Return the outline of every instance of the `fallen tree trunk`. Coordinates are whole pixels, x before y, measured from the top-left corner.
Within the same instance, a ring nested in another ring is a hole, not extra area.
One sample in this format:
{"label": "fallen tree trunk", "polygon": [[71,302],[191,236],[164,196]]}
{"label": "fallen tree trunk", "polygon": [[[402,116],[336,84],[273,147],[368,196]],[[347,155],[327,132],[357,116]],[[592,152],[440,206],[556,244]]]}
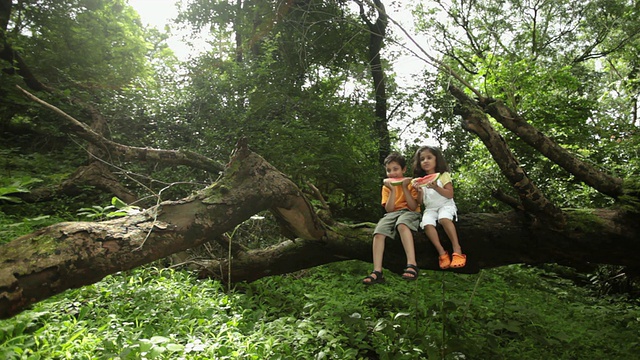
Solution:
{"label": "fallen tree trunk", "polygon": [[135,267],[208,242],[230,230],[257,212],[270,209],[279,216],[280,221],[300,238],[309,240],[320,239],[326,232],[297,186],[258,155],[249,152],[244,145],[237,151],[225,177],[220,181],[187,198],[177,201],[167,201],[140,214],[115,220],[95,223],[85,222],[70,222],[53,225],[0,246],[0,318],[11,316],[21,311],[31,304],[68,289],[94,283],[110,274]]}
{"label": "fallen tree trunk", "polygon": [[112,194],[124,202],[130,204],[137,200],[137,196],[122,184],[118,180],[106,167],[106,165],[100,162],[95,161],[80,167],[67,179],[57,186],[47,186],[34,189],[29,192],[16,195],[23,201],[32,203],[51,200],[53,198],[62,194],[71,197],[77,196],[84,191],[83,186],[92,186],[108,194]]}
{"label": "fallen tree trunk", "polygon": [[[236,152],[222,180],[185,199],[165,202],[140,214],[115,220],[95,223],[84,222],[60,223],[22,237],[0,247],[0,319],[12,316],[36,302],[68,289],[93,283],[112,273],[129,269],[208,242],[222,235],[258,212],[270,209],[295,239],[267,249],[236,252],[232,260],[231,282],[251,281],[267,276],[286,273],[332,262],[353,259],[370,262],[372,229],[368,227],[352,227],[338,223],[328,226],[320,222],[308,201],[294,183],[260,157],[241,145]],[[521,213],[481,214],[462,214],[457,226],[464,252],[468,255],[468,265],[456,272],[475,273],[481,269],[516,263],[538,264],[557,263],[578,267],[591,262],[622,265],[638,270],[635,255],[640,249],[638,224],[633,216],[615,210],[567,211],[567,226],[561,230],[556,230]],[[438,270],[435,251],[423,234],[416,234],[417,264],[424,269]],[[399,272],[405,264],[404,252],[399,241],[388,240],[384,261],[385,268]],[[201,270],[201,275],[227,279],[227,260],[210,261]]]}
{"label": "fallen tree trunk", "polygon": [[[460,273],[476,273],[483,269],[518,263],[534,265],[553,263],[579,268],[584,268],[594,264],[613,264],[627,266],[630,272],[639,272],[640,268],[634,254],[640,251],[639,230],[632,216],[618,211],[601,209],[590,211],[578,210],[566,212],[569,224],[563,231],[552,230],[548,227],[535,225],[516,212],[493,214],[472,214],[462,215],[456,224],[463,250],[468,256],[467,266],[453,271]],[[232,260],[231,282],[252,281],[268,276],[288,273],[327,263],[346,260],[360,260],[372,263],[371,250],[372,228],[352,228],[341,223],[328,229],[322,240],[304,240],[288,241],[266,249],[238,253]],[[422,269],[439,271],[436,251],[423,233],[414,233],[418,265]],[[387,240],[384,258],[384,268],[401,274],[406,260],[400,241]],[[224,280],[228,278],[228,259],[200,262],[200,275]],[[444,240],[442,245],[451,249],[445,233],[441,231],[440,238]],[[361,279],[353,279],[355,284]]]}

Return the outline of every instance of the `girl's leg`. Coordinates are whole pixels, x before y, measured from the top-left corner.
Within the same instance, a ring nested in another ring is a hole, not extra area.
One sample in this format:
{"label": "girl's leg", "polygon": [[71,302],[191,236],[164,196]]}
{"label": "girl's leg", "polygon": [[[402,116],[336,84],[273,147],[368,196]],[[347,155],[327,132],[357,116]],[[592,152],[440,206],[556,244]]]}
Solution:
{"label": "girl's leg", "polygon": [[398,232],[400,235],[402,244],[405,251],[406,256],[407,260],[407,264],[417,265],[415,254],[415,249],[413,236],[411,231],[409,227],[404,224],[399,224],[397,228]]}
{"label": "girl's leg", "polygon": [[440,223],[443,227],[452,244],[452,249],[454,253],[462,254],[461,246],[460,246],[455,225],[452,220],[444,218],[439,220]]}
{"label": "girl's leg", "polygon": [[436,249],[439,255],[443,255],[447,253],[446,252],[445,250],[442,246],[440,242],[438,234],[435,226],[431,225],[427,225],[424,227],[425,233],[429,239]]}
{"label": "girl's leg", "polygon": [[451,259],[449,255],[446,250],[442,246],[435,226],[429,224],[425,226],[425,232],[427,236],[437,250],[439,255],[438,258],[439,267],[442,269],[448,269],[451,263]]}
{"label": "girl's leg", "polygon": [[452,244],[453,251],[451,260],[450,267],[455,268],[460,268],[466,266],[466,255],[462,254],[461,246],[460,246],[455,226],[452,220],[448,219],[441,219],[440,222],[448,236]]}

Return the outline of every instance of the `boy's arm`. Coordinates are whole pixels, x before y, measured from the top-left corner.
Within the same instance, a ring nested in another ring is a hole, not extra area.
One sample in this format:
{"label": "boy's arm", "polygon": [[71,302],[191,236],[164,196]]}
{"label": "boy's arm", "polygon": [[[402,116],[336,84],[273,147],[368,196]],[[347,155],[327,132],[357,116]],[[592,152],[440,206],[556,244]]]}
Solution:
{"label": "boy's arm", "polygon": [[[406,178],[404,179],[402,188],[405,196],[405,199],[407,203],[407,205],[411,211],[415,211],[418,207],[419,206],[419,202],[417,201],[422,201],[421,196],[419,196],[420,200],[417,200],[414,198],[412,193],[408,187],[412,179],[410,178]],[[418,193],[418,195],[422,195],[420,194]]]}
{"label": "boy's arm", "polygon": [[386,212],[393,212],[395,209],[396,191],[395,186],[390,186],[389,182],[385,181],[384,184],[389,190],[389,196],[384,206]]}

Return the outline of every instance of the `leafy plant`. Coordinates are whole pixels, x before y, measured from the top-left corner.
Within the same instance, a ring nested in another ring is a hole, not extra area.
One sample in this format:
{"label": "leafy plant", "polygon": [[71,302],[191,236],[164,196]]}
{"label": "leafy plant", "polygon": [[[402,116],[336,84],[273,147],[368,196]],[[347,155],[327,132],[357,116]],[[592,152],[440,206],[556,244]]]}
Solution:
{"label": "leafy plant", "polygon": [[14,203],[19,203],[23,201],[15,196],[11,196],[12,194],[25,193],[31,192],[28,188],[29,185],[43,181],[41,179],[28,177],[24,177],[19,179],[13,179],[10,185],[0,186],[0,200],[8,201]]}
{"label": "leafy plant", "polygon": [[139,207],[126,204],[121,200],[114,196],[111,201],[111,205],[105,206],[94,205],[90,207],[86,207],[78,209],[77,216],[82,217],[86,217],[92,220],[102,220],[111,218],[120,217],[137,214],[142,210]]}
{"label": "leafy plant", "polygon": [[239,284],[231,292],[219,281],[197,278],[188,272],[149,266],[108,276],[100,282],[53,297],[10,319],[0,321],[0,357],[8,359],[37,358],[67,358],[70,353],[76,358],[165,359],[299,359],[450,359],[461,358],[484,359],[631,359],[637,353],[640,310],[638,304],[604,298],[544,270],[517,265],[487,270],[475,276],[423,270],[419,281],[408,283],[388,270],[386,285],[370,287],[356,286],[371,264],[350,261],[327,265],[289,275],[268,277],[249,284]]}

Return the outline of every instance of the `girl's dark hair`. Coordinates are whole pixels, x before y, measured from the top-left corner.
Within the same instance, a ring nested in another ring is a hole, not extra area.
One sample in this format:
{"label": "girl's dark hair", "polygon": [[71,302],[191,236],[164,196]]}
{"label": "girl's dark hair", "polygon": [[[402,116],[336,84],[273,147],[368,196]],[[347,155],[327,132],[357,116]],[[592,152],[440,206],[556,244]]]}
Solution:
{"label": "girl's dark hair", "polygon": [[433,154],[436,158],[436,167],[435,171],[441,173],[450,171],[448,164],[441,152],[437,147],[429,146],[423,146],[418,149],[415,154],[412,161],[412,165],[414,177],[421,177],[427,175],[425,171],[421,168],[420,163],[420,154],[425,151],[428,151]]}

